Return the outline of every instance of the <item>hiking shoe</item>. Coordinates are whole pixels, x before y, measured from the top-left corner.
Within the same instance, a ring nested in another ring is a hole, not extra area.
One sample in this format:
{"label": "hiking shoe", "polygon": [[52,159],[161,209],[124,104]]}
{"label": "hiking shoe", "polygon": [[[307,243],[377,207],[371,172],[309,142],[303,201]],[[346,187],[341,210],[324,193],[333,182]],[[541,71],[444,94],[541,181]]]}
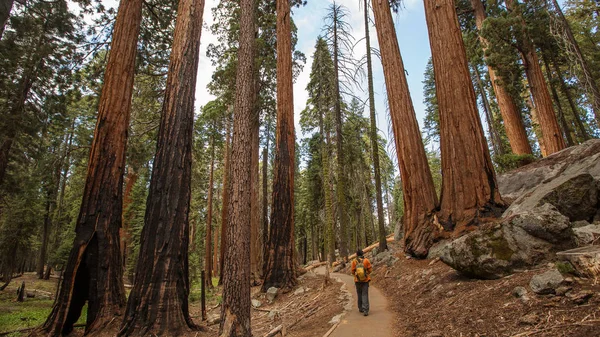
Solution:
{"label": "hiking shoe", "polygon": [[360,314],[361,313],[363,313],[365,312],[361,309],[359,309]]}
{"label": "hiking shoe", "polygon": [[363,312],[364,317],[365,316],[368,316],[368,312],[364,311],[366,312]]}

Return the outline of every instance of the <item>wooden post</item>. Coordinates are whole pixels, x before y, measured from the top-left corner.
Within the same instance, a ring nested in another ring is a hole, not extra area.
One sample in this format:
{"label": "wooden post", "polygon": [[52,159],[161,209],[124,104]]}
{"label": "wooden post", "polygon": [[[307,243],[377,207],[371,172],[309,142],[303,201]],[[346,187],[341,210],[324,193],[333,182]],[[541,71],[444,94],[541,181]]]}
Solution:
{"label": "wooden post", "polygon": [[206,321],[207,317],[206,309],[205,296],[206,282],[205,284],[205,270],[202,270],[201,279],[201,302],[202,320],[205,321]]}

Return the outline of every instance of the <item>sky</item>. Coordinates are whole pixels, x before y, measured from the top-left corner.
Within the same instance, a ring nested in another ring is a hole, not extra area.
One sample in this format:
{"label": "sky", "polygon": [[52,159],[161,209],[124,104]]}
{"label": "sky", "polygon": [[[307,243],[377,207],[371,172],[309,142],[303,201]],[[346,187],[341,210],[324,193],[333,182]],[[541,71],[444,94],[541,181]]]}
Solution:
{"label": "sky", "polygon": [[[396,31],[405,67],[408,74],[407,78],[419,125],[423,126],[424,111],[423,96],[423,74],[430,55],[430,50],[427,30],[424,13],[423,2],[418,0],[405,0],[402,11],[395,15]],[[293,9],[293,17],[298,29],[298,40],[297,49],[303,52],[307,59],[304,69],[297,79],[294,85],[294,111],[298,138],[302,137],[299,125],[300,113],[305,107],[308,96],[305,89],[308,83],[316,39],[320,35],[327,9],[333,1],[329,0],[308,0],[308,4],[303,7]],[[201,50],[196,91],[196,105],[197,109],[215,98],[208,91],[206,87],[215,68],[206,55],[207,46],[211,43],[217,43],[217,38],[207,29],[213,22],[211,9],[217,5],[218,0],[207,0],[204,15],[204,26],[201,39]],[[377,118],[377,125],[382,135],[390,141],[392,140],[385,103],[385,86],[381,64],[377,57],[373,57],[374,69],[374,82]],[[353,29],[352,33],[357,41],[364,37],[363,15],[362,0],[337,0],[336,3],[345,6],[349,11],[348,20]],[[366,47],[363,40],[355,47],[355,55],[358,59],[365,55]],[[372,47],[378,48],[377,38],[375,29],[371,26],[370,33]],[[365,81],[362,89],[357,87],[355,94],[363,98],[367,98]],[[365,107],[364,116],[368,117],[368,107]]]}

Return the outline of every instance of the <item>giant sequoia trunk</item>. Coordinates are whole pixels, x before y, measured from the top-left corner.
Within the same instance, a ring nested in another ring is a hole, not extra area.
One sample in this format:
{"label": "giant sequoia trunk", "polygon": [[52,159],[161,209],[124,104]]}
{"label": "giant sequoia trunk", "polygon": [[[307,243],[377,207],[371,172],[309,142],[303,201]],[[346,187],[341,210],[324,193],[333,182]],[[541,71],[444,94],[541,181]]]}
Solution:
{"label": "giant sequoia trunk", "polygon": [[179,3],[159,132],[148,196],[143,230],[141,236],[140,249],[136,270],[134,287],[129,296],[126,315],[120,332],[122,336],[137,335],[141,336],[156,335],[165,335],[176,336],[196,328],[189,315],[188,303],[189,287],[188,266],[189,220],[191,185],[194,104],[194,97],[199,59],[199,50],[204,4],[204,0],[181,0]]}
{"label": "giant sequoia trunk", "polygon": [[375,180],[375,186],[377,213],[379,232],[380,230],[379,245],[379,250],[384,251],[387,247],[387,241],[385,237],[385,230],[383,206],[381,179],[379,154],[378,133],[376,122],[375,99],[374,95],[373,74],[369,25],[370,27],[368,0],[364,0],[364,14],[365,36],[367,55],[366,54],[367,66],[367,74],[369,97],[370,125],[369,136],[370,134],[371,147]]}
{"label": "giant sequoia trunk", "polygon": [[104,79],[104,84],[100,98],[98,117],[89,159],[88,170],[80,211],[76,226],[76,235],[63,276],[63,280],[52,311],[41,329],[50,336],[66,335],[72,331],[74,323],[78,320],[84,305],[88,302],[86,333],[106,327],[115,321],[115,316],[121,315],[125,304],[125,293],[122,278],[122,269],[119,234],[122,218],[122,190],[126,151],[127,134],[130,112],[138,37],[141,19],[142,0],[130,0],[120,2]]}
{"label": "giant sequoia trunk", "polygon": [[[560,151],[566,147],[553,107],[552,101],[544,77],[534,45],[525,29],[523,35],[517,38],[521,47],[520,51],[529,85],[533,99],[533,103],[537,112],[539,121],[540,129],[547,155]],[[505,4],[510,11],[516,11],[518,2],[515,0],[505,0]],[[525,27],[525,22],[521,18],[521,24]],[[518,12],[517,16],[522,16]]]}
{"label": "giant sequoia trunk", "polygon": [[340,255],[344,260],[348,255],[348,233],[347,228],[349,220],[346,208],[346,184],[344,172],[344,161],[342,127],[341,96],[340,92],[339,59],[338,23],[339,7],[333,5],[333,30],[334,34],[333,43],[333,59],[335,75],[336,77],[334,82],[336,95],[335,100],[336,141],[337,159],[336,171],[337,181],[337,209],[339,217],[340,227]]}
{"label": "giant sequoia trunk", "polygon": [[[373,2],[373,8],[383,67],[398,161],[403,185],[405,212],[404,216],[405,244],[405,251],[419,257],[427,256],[428,248],[432,245],[436,229],[432,221],[437,202],[437,198],[425,151],[410,95],[407,81],[388,1],[377,0]],[[387,240],[384,235],[380,242]]]}
{"label": "giant sequoia trunk", "polygon": [[[439,219],[444,229],[459,232],[466,226],[478,224],[479,219],[491,215],[500,215],[504,205],[497,188],[496,178],[479,116],[474,89],[470,78],[464,45],[456,14],[454,0],[425,0],[425,11],[428,27],[436,86],[436,95],[439,106],[440,122],[440,137],[442,161],[442,186]],[[403,193],[408,194],[406,188]]]}
{"label": "giant sequoia trunk", "polygon": [[250,226],[251,206],[252,152],[248,150],[248,145],[251,141],[253,127],[256,119],[254,101],[254,67],[255,43],[254,39],[255,29],[255,0],[240,0],[240,30],[234,111],[234,116],[232,150],[231,173],[231,193],[226,227],[228,240],[226,244],[223,274],[223,299],[221,309],[221,322],[218,336],[225,337],[242,337],[251,336],[250,315],[250,238],[251,230]]}
{"label": "giant sequoia trunk", "polygon": [[[496,74],[496,70],[492,67],[488,65],[488,72],[498,104],[499,109],[503,119],[506,132],[513,153],[518,154],[532,154],[532,150],[528,140],[527,134],[518,108],[510,94]],[[471,0],[471,4],[473,8],[476,21],[477,28],[481,31],[486,15],[482,0]],[[479,33],[479,37],[484,53],[488,48],[488,41]]]}
{"label": "giant sequoia trunk", "polygon": [[268,245],[268,253],[262,290],[265,291],[270,287],[289,289],[293,288],[297,282],[296,262],[294,256],[295,252],[294,231],[294,199],[295,145],[293,102],[292,64],[290,3],[286,0],[277,0],[277,84],[277,119],[275,161],[274,165],[273,192],[270,235]]}

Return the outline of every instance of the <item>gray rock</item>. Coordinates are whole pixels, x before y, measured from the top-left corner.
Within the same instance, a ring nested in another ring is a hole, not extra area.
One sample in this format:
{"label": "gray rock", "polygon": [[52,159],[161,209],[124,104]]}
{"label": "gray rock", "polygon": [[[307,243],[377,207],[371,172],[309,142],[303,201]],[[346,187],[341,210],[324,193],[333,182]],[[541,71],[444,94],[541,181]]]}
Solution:
{"label": "gray rock", "polygon": [[539,318],[536,314],[532,313],[524,316],[523,316],[519,319],[519,323],[521,324],[528,325],[534,325],[538,323],[539,322]]}
{"label": "gray rock", "polygon": [[528,292],[525,287],[520,286],[518,286],[514,288],[512,292],[512,295],[518,298],[520,298],[527,295]]}
{"label": "gray rock", "polygon": [[442,261],[462,273],[472,277],[488,279],[496,279],[509,274],[515,269],[531,266],[553,259],[555,252],[570,248],[574,246],[573,234],[568,219],[557,211],[552,205],[545,204],[529,211],[514,215],[498,224],[476,230],[453,241],[446,246],[440,257]]}
{"label": "gray rock", "polygon": [[434,244],[429,250],[427,257],[427,259],[435,259],[440,257],[446,248],[451,242],[450,240],[443,240]]}
{"label": "gray rock", "polygon": [[562,178],[566,177],[566,180],[577,175],[588,173],[596,179],[600,179],[600,140],[594,139],[577,146],[570,147],[531,164],[517,169],[498,176],[497,179],[500,195],[507,201],[515,201],[525,195],[529,194],[540,186],[549,183],[558,178]]}
{"label": "gray rock", "polygon": [[267,290],[266,297],[269,302],[273,302],[276,297],[277,297],[279,290],[280,289],[275,287],[271,287]]}
{"label": "gray rock", "polygon": [[340,314],[335,316],[329,321],[329,324],[336,324],[340,322],[342,317],[343,317],[344,314]]}
{"label": "gray rock", "polygon": [[274,320],[276,317],[280,316],[280,314],[278,310],[271,310],[270,312],[269,310],[268,317],[270,320]]}
{"label": "gray rock", "polygon": [[571,225],[573,229],[582,227],[589,226],[590,224],[589,222],[585,220],[580,220],[582,221],[575,221],[571,222]]}
{"label": "gray rock", "polygon": [[252,306],[255,308],[259,308],[262,304],[262,302],[256,299],[252,299],[251,302]]}
{"label": "gray rock", "polygon": [[299,288],[295,290],[294,295],[300,295],[305,293],[305,289],[303,287],[299,287]]}
{"label": "gray rock", "polygon": [[568,292],[573,289],[572,288],[567,286],[560,286],[555,290],[555,294],[558,296],[565,296],[567,292]]}
{"label": "gray rock", "polygon": [[379,249],[378,247],[374,247],[371,251],[371,253],[374,260],[375,258],[378,254],[379,253]]}
{"label": "gray rock", "polygon": [[551,294],[555,293],[557,288],[561,286],[564,280],[562,274],[556,270],[551,270],[542,274],[536,275],[531,280],[529,285],[533,292],[537,294]]}
{"label": "gray rock", "polygon": [[589,224],[585,226],[573,228],[574,237],[575,235],[575,240],[578,246],[585,246],[591,244],[600,237],[600,224]]}

